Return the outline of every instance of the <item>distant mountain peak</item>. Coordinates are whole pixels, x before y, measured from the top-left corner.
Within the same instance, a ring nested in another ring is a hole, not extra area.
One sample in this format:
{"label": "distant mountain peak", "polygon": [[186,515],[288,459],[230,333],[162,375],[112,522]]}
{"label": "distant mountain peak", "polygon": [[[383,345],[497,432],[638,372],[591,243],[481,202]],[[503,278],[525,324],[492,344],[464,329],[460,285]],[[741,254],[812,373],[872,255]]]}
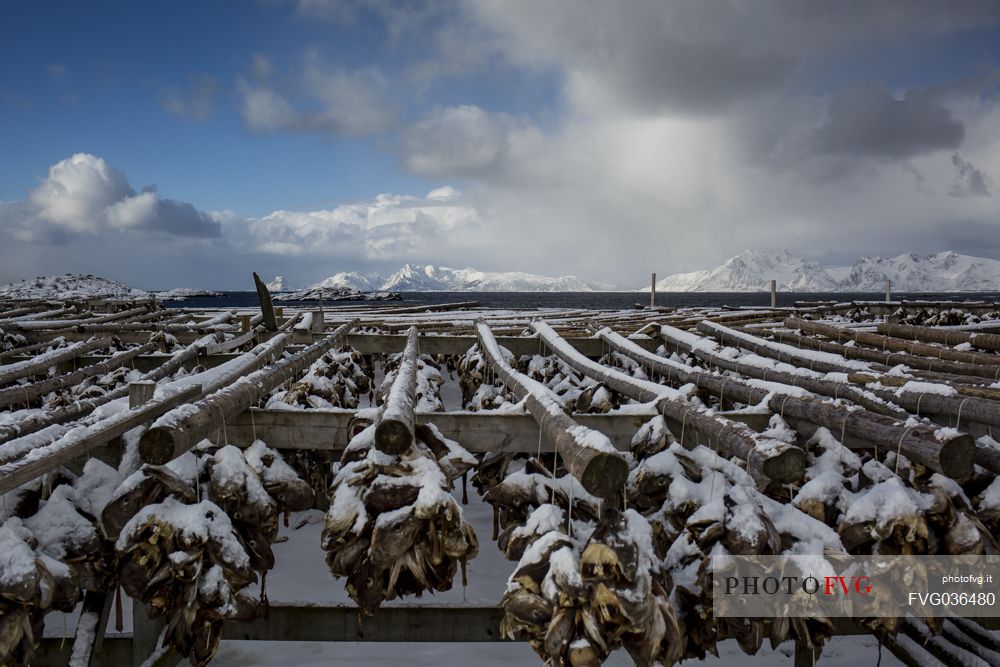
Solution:
{"label": "distant mountain peak", "polygon": [[746,292],[769,291],[771,279],[776,280],[779,291],[814,292],[879,292],[884,290],[886,280],[891,281],[893,291],[910,292],[983,291],[1000,290],[1000,261],[963,255],[951,250],[927,255],[907,253],[892,257],[862,256],[846,267],[824,267],[813,261],[796,256],[786,250],[747,250],[726,260],[713,269],[674,274],[658,281],[656,290],[666,292]]}

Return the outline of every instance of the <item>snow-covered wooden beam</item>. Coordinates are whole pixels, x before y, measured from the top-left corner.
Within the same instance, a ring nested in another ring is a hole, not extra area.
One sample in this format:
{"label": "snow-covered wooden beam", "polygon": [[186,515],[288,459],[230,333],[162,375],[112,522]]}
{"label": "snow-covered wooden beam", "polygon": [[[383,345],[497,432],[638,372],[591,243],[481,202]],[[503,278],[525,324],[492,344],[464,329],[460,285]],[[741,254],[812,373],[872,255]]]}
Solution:
{"label": "snow-covered wooden beam", "polygon": [[[952,346],[960,344],[965,344],[978,349],[1000,352],[1000,334],[980,333],[937,327],[908,325],[885,323],[880,323],[877,327],[878,332],[887,336],[917,341],[933,342]],[[993,363],[1000,363],[1000,356],[993,355]]]}
{"label": "snow-covered wooden beam", "polygon": [[[786,443],[761,438],[742,423],[731,422],[705,413],[675,389],[653,382],[632,377],[618,370],[592,361],[577,353],[544,322],[535,322],[532,327],[554,354],[573,369],[605,384],[613,390],[638,401],[655,403],[656,412],[680,425],[682,430],[689,429],[728,457],[737,457],[748,462],[756,474],[778,483],[789,483],[799,481],[804,473],[805,457],[803,450]],[[740,400],[734,393],[733,399]]]}
{"label": "snow-covered wooden beam", "polygon": [[566,467],[581,483],[588,492],[605,499],[617,499],[623,491],[628,471],[628,464],[622,455],[616,451],[607,437],[576,422],[564,412],[557,396],[542,384],[518,372],[511,367],[487,324],[480,321],[477,325],[480,346],[492,367],[518,399],[524,401],[526,409],[538,423],[541,429],[553,442]]}
{"label": "snow-covered wooden beam", "polygon": [[[0,465],[0,493],[5,493],[28,481],[57,468],[136,427],[148,422],[176,407],[184,404],[200,393],[200,386],[194,385],[168,393],[137,408],[128,409],[89,425],[71,429],[62,436],[49,444],[32,449],[16,460]],[[15,449],[19,443],[15,440],[4,444],[5,448]]]}
{"label": "snow-covered wooden beam", "polygon": [[16,385],[0,390],[0,407],[5,407],[19,403],[24,403],[53,391],[73,386],[90,377],[107,373],[128,363],[140,355],[150,353],[158,347],[160,343],[149,343],[145,345],[124,351],[109,357],[103,361],[83,367],[77,371],[57,376],[41,381],[24,385]]}
{"label": "snow-covered wooden beam", "polygon": [[356,325],[356,321],[341,326],[329,336],[290,357],[268,364],[270,357],[265,354],[260,355],[265,361],[259,365],[265,367],[243,374],[256,365],[256,361],[222,375],[225,380],[212,383],[213,391],[201,394],[203,398],[197,402],[183,406],[165,415],[143,434],[139,446],[140,455],[145,462],[163,464],[187,451],[203,438],[221,431],[227,422],[256,403],[275,387],[296,377],[326,352],[342,341],[350,329]]}
{"label": "snow-covered wooden beam", "polygon": [[[889,351],[855,345],[848,345],[788,331],[769,330],[765,333],[777,341],[790,344],[796,347],[835,354],[848,359],[870,362],[874,370],[885,370],[901,364],[907,366],[916,374],[935,381],[950,380],[981,384],[986,384],[1000,378],[1000,366],[975,364],[948,360],[939,356],[930,357]],[[943,354],[947,357],[947,351],[942,348]]]}
{"label": "snow-covered wooden beam", "polygon": [[414,408],[416,401],[418,344],[418,336],[416,327],[411,327],[407,335],[407,343],[394,381],[378,414],[374,437],[375,447],[388,454],[400,454],[410,447],[414,440]]}
{"label": "snow-covered wooden beam", "polygon": [[0,366],[0,387],[22,378],[34,375],[45,374],[48,368],[63,362],[71,360],[93,350],[106,348],[112,345],[114,341],[110,338],[99,338],[71,345],[44,353],[26,360]]}
{"label": "snow-covered wooden beam", "polygon": [[[0,443],[4,443],[14,438],[37,432],[52,425],[63,424],[84,417],[103,405],[128,395],[128,387],[124,386],[97,398],[80,400],[61,408],[36,413],[27,418],[18,421],[0,425]],[[141,380],[156,382],[172,374],[197,357],[201,346],[191,345],[170,357],[160,356],[144,358],[157,360],[157,365],[144,375]]]}
{"label": "snow-covered wooden beam", "polygon": [[[334,409],[278,410],[253,408],[237,416],[226,424],[229,442],[239,446],[249,446],[256,437],[262,439],[275,449],[297,449],[339,451],[350,441],[349,425],[356,412],[348,409]],[[445,437],[459,442],[469,451],[475,453],[502,452],[553,452],[554,443],[544,432],[540,434],[538,423],[529,414],[490,411],[472,412],[458,411],[454,412],[415,412],[416,425],[433,423]],[[573,421],[605,435],[618,451],[628,451],[633,435],[656,413],[652,410],[647,413],[572,414]],[[732,414],[731,418],[750,420],[760,415]]]}
{"label": "snow-covered wooden beam", "polygon": [[[960,362],[974,365],[978,364],[1000,366],[1000,355],[987,353],[956,350],[945,346],[967,343],[974,347],[990,350],[1000,349],[1000,342],[996,342],[997,348],[987,346],[1000,340],[1000,335],[990,334],[974,334],[942,328],[879,324],[877,333],[844,328],[825,323],[786,317],[784,324],[787,328],[825,336],[838,342],[850,340],[882,349],[904,352],[913,356],[923,356]],[[945,345],[932,345],[918,341],[925,339]],[[972,344],[973,339],[979,344]]]}

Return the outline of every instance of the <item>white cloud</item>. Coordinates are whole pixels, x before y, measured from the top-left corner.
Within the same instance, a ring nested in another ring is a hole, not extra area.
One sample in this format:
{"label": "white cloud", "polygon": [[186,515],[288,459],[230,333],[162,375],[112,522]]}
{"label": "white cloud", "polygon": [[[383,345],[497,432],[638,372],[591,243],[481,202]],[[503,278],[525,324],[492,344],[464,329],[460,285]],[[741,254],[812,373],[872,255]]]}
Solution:
{"label": "white cloud", "polygon": [[78,153],[51,166],[47,177],[21,202],[0,203],[0,234],[6,232],[21,240],[41,242],[66,239],[67,235],[99,235],[105,232],[131,230],[138,233],[159,232],[174,236],[207,237],[219,236],[219,224],[207,214],[184,202],[161,198],[151,186],[139,194],[133,190],[124,174],[107,163],[104,159],[85,153]]}

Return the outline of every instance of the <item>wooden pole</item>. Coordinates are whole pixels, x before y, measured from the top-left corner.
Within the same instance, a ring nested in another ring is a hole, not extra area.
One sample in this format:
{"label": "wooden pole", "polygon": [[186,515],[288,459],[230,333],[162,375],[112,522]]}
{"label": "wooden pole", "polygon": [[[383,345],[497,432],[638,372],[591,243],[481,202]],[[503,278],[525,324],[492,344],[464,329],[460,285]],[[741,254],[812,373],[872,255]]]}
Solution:
{"label": "wooden pole", "polygon": [[628,474],[628,464],[622,455],[616,451],[606,436],[577,423],[564,412],[555,394],[545,386],[514,370],[506,360],[492,332],[484,322],[478,320],[477,327],[481,349],[492,367],[519,400],[524,400],[526,408],[548,438],[553,442],[567,469],[579,480],[586,490],[596,496],[614,501],[621,496]]}
{"label": "wooden pole", "polygon": [[[615,349],[679,383],[692,383],[716,395],[726,395],[742,403],[755,405],[766,399],[771,410],[776,414],[825,427],[838,436],[842,433],[883,448],[901,451],[914,461],[955,479],[966,480],[972,473],[974,453],[973,438],[967,434],[955,434],[939,440],[940,432],[924,425],[907,426],[896,417],[877,414],[861,409],[854,409],[824,401],[779,393],[749,385],[739,379],[701,372],[684,374],[681,370],[642,350],[630,347],[630,341],[616,334],[602,336]],[[728,360],[725,356],[685,343],[686,334],[671,327],[663,327],[661,335],[673,344],[703,360],[721,365]],[[848,397],[846,390],[841,396]]]}
{"label": "wooden pole", "polygon": [[967,332],[929,327],[918,327],[906,325],[879,324],[875,333],[844,328],[826,323],[788,317],[784,322],[786,327],[824,336],[838,341],[849,340],[881,349],[904,352],[909,354],[961,362],[973,365],[1000,365],[1000,355],[981,352],[967,352],[929,343],[937,343],[950,346],[968,342],[975,347],[974,340],[985,349],[994,349],[988,346],[993,345],[1000,351],[1000,335],[992,334],[971,335]]}
{"label": "wooden pole", "polygon": [[217,434],[224,428],[226,421],[231,421],[239,414],[254,405],[278,385],[295,378],[326,352],[342,341],[349,330],[360,321],[355,320],[343,325],[326,337],[289,358],[285,358],[252,373],[226,383],[217,390],[197,402],[167,414],[144,433],[139,441],[139,453],[145,463],[164,464],[189,450],[200,440]]}
{"label": "wooden pole", "polygon": [[890,279],[886,279],[885,284],[885,303],[891,303],[891,286],[892,284]]}
{"label": "wooden pole", "polygon": [[147,354],[159,346],[156,342],[148,344],[119,353],[103,361],[82,368],[74,372],[56,376],[46,380],[24,385],[16,385],[0,390],[0,408],[28,401],[51,392],[78,384],[87,378],[107,373],[120,367],[142,354]]}
{"label": "wooden pole", "polygon": [[244,334],[248,333],[251,329],[250,321],[251,317],[249,314],[244,314],[240,316],[241,326],[241,332]]}
{"label": "wooden pole", "polygon": [[[196,396],[201,390],[200,385],[193,385],[170,396],[152,401],[138,408],[133,408],[81,429],[75,429],[45,448],[32,450],[32,457],[24,456],[0,466],[0,493],[5,493],[30,480],[51,471],[134,428],[152,420]],[[6,446],[15,446],[13,441]]]}
{"label": "wooden pole", "polygon": [[[656,402],[656,409],[662,415],[680,424],[683,430],[690,429],[693,434],[701,436],[715,444],[720,452],[728,456],[737,456],[745,461],[759,474],[779,483],[800,481],[804,472],[805,456],[802,450],[794,446],[768,439],[766,447],[758,447],[757,435],[744,425],[720,420],[699,410],[695,406],[671,396],[674,392],[656,383],[631,377],[617,370],[592,361],[578,354],[544,322],[536,321],[531,326],[554,354],[573,369],[606,384],[611,389],[641,402]],[[732,398],[739,400],[738,395],[731,393]],[[768,392],[760,391],[762,397]]]}
{"label": "wooden pole", "polygon": [[[877,331],[885,335],[909,340],[939,343],[946,345],[955,345],[968,343],[972,347],[996,352],[1000,352],[1000,334],[990,333],[978,333],[974,331],[960,330],[938,327],[906,325],[882,323],[877,326]],[[987,358],[986,363],[1000,363],[1000,355],[984,355],[979,358]]]}
{"label": "wooden pole", "polygon": [[254,271],[253,276],[263,318],[264,327],[269,331],[278,331],[278,326],[270,294],[264,282],[260,278]]}
{"label": "wooden pole", "polygon": [[777,297],[776,280],[772,279],[770,282],[770,292],[771,298],[770,302],[771,308],[777,308]]}
{"label": "wooden pole", "polygon": [[416,327],[411,327],[408,332],[406,345],[396,377],[382,406],[377,419],[374,438],[376,448],[389,454],[401,454],[410,447],[414,439],[414,410],[417,380],[418,336]]}
{"label": "wooden pole", "polygon": [[651,281],[650,304],[650,308],[655,307],[656,287],[656,274],[654,271],[651,276]]}

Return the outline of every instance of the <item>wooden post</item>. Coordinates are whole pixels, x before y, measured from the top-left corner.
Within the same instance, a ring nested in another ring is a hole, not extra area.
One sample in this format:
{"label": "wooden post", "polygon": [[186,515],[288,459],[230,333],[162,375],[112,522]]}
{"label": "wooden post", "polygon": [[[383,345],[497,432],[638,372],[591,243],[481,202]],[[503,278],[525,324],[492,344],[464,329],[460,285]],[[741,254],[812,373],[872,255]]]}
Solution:
{"label": "wooden post", "polygon": [[[133,666],[143,665],[157,648],[157,641],[165,626],[165,622],[163,618],[150,619],[148,613],[148,606],[137,600],[133,600]],[[128,384],[130,408],[136,408],[146,403],[152,399],[156,386],[155,382],[141,381]]]}
{"label": "wooden post", "polygon": [[128,384],[129,398],[129,409],[138,407],[146,403],[152,399],[156,388],[156,383],[151,381],[139,381]]}
{"label": "wooden post", "polygon": [[275,310],[273,306],[270,294],[265,284],[254,271],[253,275],[263,318],[263,322],[267,331],[278,331],[278,325],[275,316]]}
{"label": "wooden post", "polygon": [[892,283],[890,279],[886,279],[885,284],[885,303],[891,303],[891,289]]}
{"label": "wooden post", "polygon": [[310,331],[314,333],[322,333],[325,329],[325,317],[323,309],[321,308],[318,310],[313,312],[313,317]]}
{"label": "wooden post", "polygon": [[771,308],[776,308],[777,304],[777,299],[776,280],[772,279],[770,282],[771,304]]}
{"label": "wooden post", "polygon": [[654,271],[651,276],[651,284],[650,303],[650,307],[655,307],[656,287],[656,274]]}
{"label": "wooden post", "polygon": [[250,323],[251,317],[248,313],[240,316],[241,326],[241,333],[246,334],[251,330],[251,325]]}

